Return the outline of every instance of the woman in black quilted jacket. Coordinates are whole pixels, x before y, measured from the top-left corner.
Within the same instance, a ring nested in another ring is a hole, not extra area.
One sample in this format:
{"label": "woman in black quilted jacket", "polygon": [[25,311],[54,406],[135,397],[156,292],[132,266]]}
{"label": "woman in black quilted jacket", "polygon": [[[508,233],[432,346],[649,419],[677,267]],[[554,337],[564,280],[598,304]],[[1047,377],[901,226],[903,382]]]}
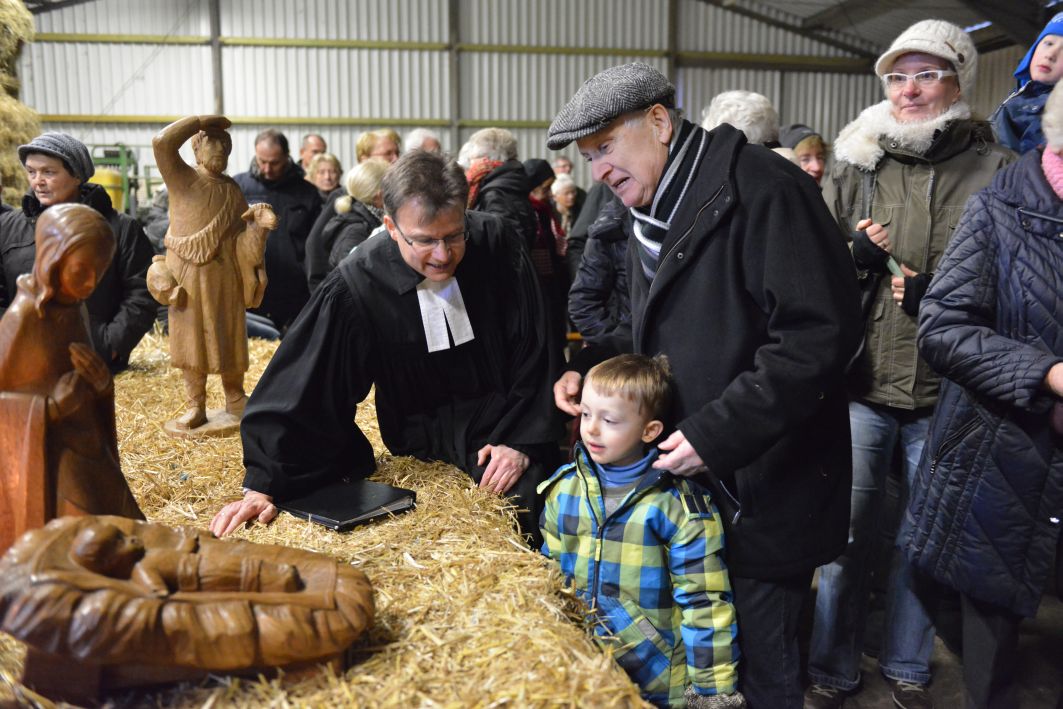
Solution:
{"label": "woman in black quilted jacket", "polygon": [[1056,88],[1048,100],[1043,119],[1048,148],[1027,152],[1020,161],[998,172],[990,186],[972,197],[920,309],[918,347],[929,364],[945,378],[901,534],[908,558],[916,568],[960,592],[963,600],[963,662],[970,707],[1018,707],[1014,679],[1019,620],[1035,614],[1056,554],[1063,514],[1063,90]]}

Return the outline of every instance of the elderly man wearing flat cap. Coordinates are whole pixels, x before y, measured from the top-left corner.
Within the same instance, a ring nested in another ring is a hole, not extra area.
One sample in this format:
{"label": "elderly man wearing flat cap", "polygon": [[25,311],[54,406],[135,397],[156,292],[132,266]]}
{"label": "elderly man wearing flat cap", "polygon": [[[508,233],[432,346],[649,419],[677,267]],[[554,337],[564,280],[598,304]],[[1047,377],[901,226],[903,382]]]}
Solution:
{"label": "elderly man wearing flat cap", "polygon": [[708,132],[680,117],[672,84],[655,68],[637,63],[607,69],[587,81],[550,124],[548,146],[557,150],[576,140],[580,154],[591,164],[594,179],[606,183],[627,208],[636,233],[627,252],[632,321],[602,344],[582,350],[553,388],[558,407],[577,416],[581,371],[619,350],[668,355],[677,385],[677,429],[658,445],[662,453],[654,467],[681,476],[698,476],[712,490],[725,522],[727,558],[737,612],[742,662],[739,669],[740,688],[752,708],[802,707],[796,621],[816,567],[837,557],[845,547],[848,529],[851,454],[843,373],[860,340],[859,294],[850,256],[816,186],[800,169],[763,147],[747,144],[744,134],[725,124]]}

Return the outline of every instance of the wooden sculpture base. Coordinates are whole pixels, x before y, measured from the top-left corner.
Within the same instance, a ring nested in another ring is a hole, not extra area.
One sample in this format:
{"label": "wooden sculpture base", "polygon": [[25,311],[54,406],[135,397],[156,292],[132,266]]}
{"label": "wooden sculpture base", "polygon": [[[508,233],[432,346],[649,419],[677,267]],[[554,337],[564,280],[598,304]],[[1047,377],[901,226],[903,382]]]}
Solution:
{"label": "wooden sculpture base", "polygon": [[240,422],[239,418],[223,409],[209,409],[207,413],[207,422],[200,426],[190,429],[178,428],[176,420],[167,421],[164,425],[165,432],[172,437],[181,438],[225,437],[239,432]]}
{"label": "wooden sculpture base", "polygon": [[211,675],[228,675],[273,678],[283,672],[286,681],[303,679],[329,668],[339,676],[349,667],[348,652],[340,652],[312,663],[296,663],[282,667],[248,668],[236,671],[224,672],[182,667],[170,667],[143,665],[94,665],[39,651],[28,647],[21,682],[27,688],[51,700],[83,705],[99,702],[112,693],[188,681],[199,682]]}

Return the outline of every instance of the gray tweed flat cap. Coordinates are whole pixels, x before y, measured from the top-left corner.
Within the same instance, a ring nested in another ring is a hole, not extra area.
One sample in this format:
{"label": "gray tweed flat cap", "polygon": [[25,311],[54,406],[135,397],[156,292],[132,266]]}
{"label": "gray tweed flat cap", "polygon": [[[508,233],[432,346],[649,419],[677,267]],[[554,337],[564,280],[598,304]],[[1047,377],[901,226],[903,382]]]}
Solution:
{"label": "gray tweed flat cap", "polygon": [[622,114],[659,103],[669,108],[674,107],[675,88],[660,71],[644,63],[632,63],[606,69],[587,80],[570,100],[558,113],[549,127],[547,145],[550,149],[559,150],[571,142],[600,130]]}
{"label": "gray tweed flat cap", "polygon": [[46,132],[33,139],[30,143],[19,146],[17,151],[20,161],[24,164],[29,154],[38,153],[60,159],[74,177],[78,178],[81,182],[85,182],[94,175],[95,169],[88,150],[82,142],[67,134],[58,132]]}

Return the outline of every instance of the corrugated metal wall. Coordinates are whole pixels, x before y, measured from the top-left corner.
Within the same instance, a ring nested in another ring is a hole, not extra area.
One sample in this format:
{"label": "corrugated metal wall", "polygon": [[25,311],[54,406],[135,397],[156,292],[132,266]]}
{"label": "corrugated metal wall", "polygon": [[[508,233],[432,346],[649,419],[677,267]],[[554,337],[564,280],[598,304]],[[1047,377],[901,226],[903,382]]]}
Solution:
{"label": "corrugated metal wall", "polygon": [[[226,115],[242,120],[235,128],[231,172],[242,171],[251,160],[253,135],[276,119],[295,147],[304,132],[321,132],[346,166],[353,160],[355,139],[363,129],[394,122],[404,133],[419,122],[431,123],[443,136],[444,147],[456,152],[447,123],[460,121],[459,141],[485,122],[514,121],[522,157],[547,156],[544,126],[585,79],[605,67],[636,59],[667,68],[669,0],[457,0],[458,72],[451,77],[448,0],[303,0],[221,0],[222,84]],[[66,130],[92,143],[118,142],[147,147],[159,123],[136,123],[133,117],[212,113],[214,104],[208,0],[99,0],[36,16],[40,33],[149,35],[199,39],[199,44],[117,43],[78,41],[40,41],[26,48],[20,61],[23,100],[43,114],[57,117],[44,128]],[[760,91],[776,102],[783,123],[806,122],[831,137],[861,109],[882,97],[875,78],[868,74],[815,73],[766,69],[702,68],[683,63],[683,53],[706,52],[844,58],[842,50],[696,0],[677,0],[676,47],[680,63],[675,76],[681,104],[695,121],[716,92],[738,88]],[[1006,94],[1016,57],[1010,50],[984,57],[975,106],[984,111]],[[368,43],[372,46],[305,46],[320,41]],[[114,123],[81,123],[76,116],[114,117]],[[590,182],[582,161],[576,160],[577,180]],[[451,93],[455,82],[461,91],[456,106]],[[149,150],[141,150],[141,161],[154,162]],[[378,48],[380,43],[402,43],[399,48]],[[304,46],[275,46],[289,40]]]}
{"label": "corrugated metal wall", "polygon": [[1012,73],[1027,51],[1027,47],[1013,47],[986,54],[980,55],[975,90],[970,102],[974,113],[983,117],[989,117],[1001,102],[1016,88],[1016,81]]}

